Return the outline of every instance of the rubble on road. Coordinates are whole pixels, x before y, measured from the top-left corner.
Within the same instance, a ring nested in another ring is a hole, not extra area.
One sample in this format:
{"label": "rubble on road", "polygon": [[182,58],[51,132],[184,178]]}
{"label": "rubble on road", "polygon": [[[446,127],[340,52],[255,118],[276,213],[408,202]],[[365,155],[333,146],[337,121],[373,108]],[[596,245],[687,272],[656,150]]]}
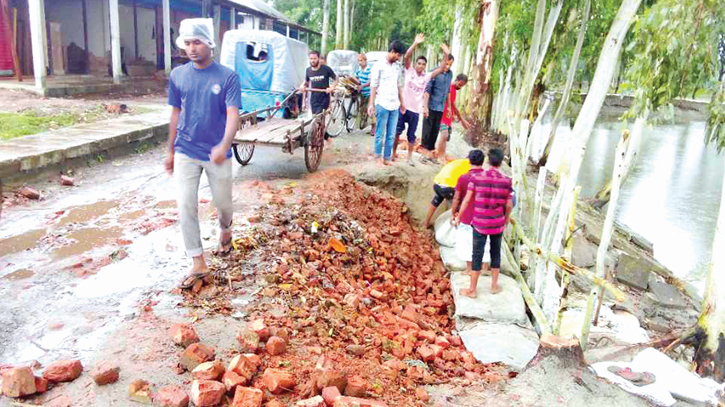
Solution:
{"label": "rubble on road", "polygon": [[51,363],[47,366],[42,377],[52,383],[67,382],[73,381],[80,376],[83,370],[83,366],[79,360],[62,360]]}
{"label": "rubble on road", "polygon": [[112,362],[106,361],[102,361],[93,368],[91,372],[91,375],[96,384],[100,386],[115,383],[119,378],[120,367],[116,364]]}

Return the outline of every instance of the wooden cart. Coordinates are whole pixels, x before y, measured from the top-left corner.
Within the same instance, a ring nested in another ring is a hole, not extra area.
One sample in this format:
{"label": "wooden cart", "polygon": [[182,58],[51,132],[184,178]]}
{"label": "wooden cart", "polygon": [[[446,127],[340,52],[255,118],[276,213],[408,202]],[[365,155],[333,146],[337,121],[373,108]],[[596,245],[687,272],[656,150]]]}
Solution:
{"label": "wooden cart", "polygon": [[[274,116],[284,104],[279,106],[263,109],[240,116],[240,128],[234,140],[232,147],[236,160],[242,165],[247,165],[251,160],[256,144],[276,146],[281,146],[283,152],[292,154],[299,147],[304,147],[305,163],[308,171],[313,172],[317,170],[321,161],[324,146],[325,122],[326,111],[308,118],[288,119],[280,118]],[[266,120],[260,121],[258,117],[266,115]]]}

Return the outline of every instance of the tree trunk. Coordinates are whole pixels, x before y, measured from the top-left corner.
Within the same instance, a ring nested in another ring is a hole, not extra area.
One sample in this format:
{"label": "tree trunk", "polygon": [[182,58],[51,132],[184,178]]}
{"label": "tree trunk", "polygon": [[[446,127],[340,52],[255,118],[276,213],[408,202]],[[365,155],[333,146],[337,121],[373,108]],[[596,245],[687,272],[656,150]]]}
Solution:
{"label": "tree trunk", "polygon": [[351,41],[351,32],[353,32],[355,27],[354,23],[354,19],[356,7],[356,0],[352,0],[351,10],[350,11],[349,26],[350,36],[348,39],[348,43],[352,42]]}
{"label": "tree trunk", "polygon": [[337,0],[336,28],[336,46],[335,44],[336,49],[341,49],[343,42],[343,12],[342,8],[343,4],[343,0]]}
{"label": "tree trunk", "polygon": [[552,147],[559,121],[568,107],[574,80],[589,20],[591,8],[591,0],[587,0],[584,7],[584,11],[582,16],[582,20],[574,52],[570,64],[565,87],[562,94],[562,99],[551,123],[551,130],[543,152],[538,163],[539,167],[545,166]]}
{"label": "tree trunk", "polygon": [[490,88],[491,70],[493,64],[496,27],[499,11],[499,0],[483,0],[481,7],[481,28],[476,56],[476,70],[475,91],[473,97],[473,107],[479,107],[479,111],[475,112],[473,119],[474,132],[477,134],[482,134],[487,130],[485,124],[488,120],[485,116],[487,107],[491,102]]}
{"label": "tree trunk", "polygon": [[350,29],[350,0],[344,0],[344,24],[343,45],[343,49],[349,49]]}
{"label": "tree trunk", "polygon": [[321,47],[320,51],[322,55],[326,55],[327,51],[327,40],[329,33],[330,8],[330,0],[324,0],[323,11],[323,23],[322,30]]}

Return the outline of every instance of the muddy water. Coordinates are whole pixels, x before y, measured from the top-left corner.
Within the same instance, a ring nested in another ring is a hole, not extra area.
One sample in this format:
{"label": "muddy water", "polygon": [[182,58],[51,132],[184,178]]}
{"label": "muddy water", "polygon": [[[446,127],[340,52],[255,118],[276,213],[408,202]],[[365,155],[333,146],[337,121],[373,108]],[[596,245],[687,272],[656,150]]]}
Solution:
{"label": "muddy water", "polygon": [[[706,268],[711,256],[713,239],[719,207],[725,167],[725,161],[712,146],[705,146],[704,139],[705,122],[700,118],[682,119],[644,128],[640,157],[622,188],[616,218],[618,222],[627,226],[653,243],[655,258],[679,276],[689,281],[702,290]],[[605,111],[593,130],[579,177],[583,197],[591,197],[611,175],[614,163],[614,153],[623,125],[615,118],[619,112]],[[569,127],[562,127],[560,134],[569,135]]]}
{"label": "muddy water", "polygon": [[14,236],[3,239],[0,240],[0,257],[2,257],[13,253],[17,253],[34,247],[37,243],[46,233],[46,231],[38,229],[39,230],[33,230]]}

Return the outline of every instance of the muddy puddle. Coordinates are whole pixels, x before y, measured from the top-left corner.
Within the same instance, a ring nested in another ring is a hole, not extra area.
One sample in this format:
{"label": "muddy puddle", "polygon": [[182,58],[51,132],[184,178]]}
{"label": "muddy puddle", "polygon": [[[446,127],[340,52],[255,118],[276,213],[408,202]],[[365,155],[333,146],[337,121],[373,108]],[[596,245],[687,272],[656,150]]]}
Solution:
{"label": "muddy puddle", "polygon": [[53,251],[53,257],[57,259],[61,259],[82,254],[87,252],[110,244],[122,236],[124,232],[122,228],[118,227],[108,227],[102,228],[91,227],[75,230],[66,236],[73,242],[68,245],[62,246]]}
{"label": "muddy puddle", "polygon": [[31,277],[36,274],[32,271],[27,269],[22,269],[10,273],[2,277],[1,278],[1,279],[13,281],[17,281],[27,279]]}
{"label": "muddy puddle", "polygon": [[35,247],[41,238],[47,234],[45,230],[37,229],[39,230],[33,230],[14,236],[0,240],[0,257],[19,252]]}
{"label": "muddy puddle", "polygon": [[61,217],[58,226],[65,226],[74,223],[83,223],[100,217],[109,213],[110,210],[119,206],[120,202],[117,200],[111,200],[107,201],[99,201],[91,204],[70,208],[65,215]]}

